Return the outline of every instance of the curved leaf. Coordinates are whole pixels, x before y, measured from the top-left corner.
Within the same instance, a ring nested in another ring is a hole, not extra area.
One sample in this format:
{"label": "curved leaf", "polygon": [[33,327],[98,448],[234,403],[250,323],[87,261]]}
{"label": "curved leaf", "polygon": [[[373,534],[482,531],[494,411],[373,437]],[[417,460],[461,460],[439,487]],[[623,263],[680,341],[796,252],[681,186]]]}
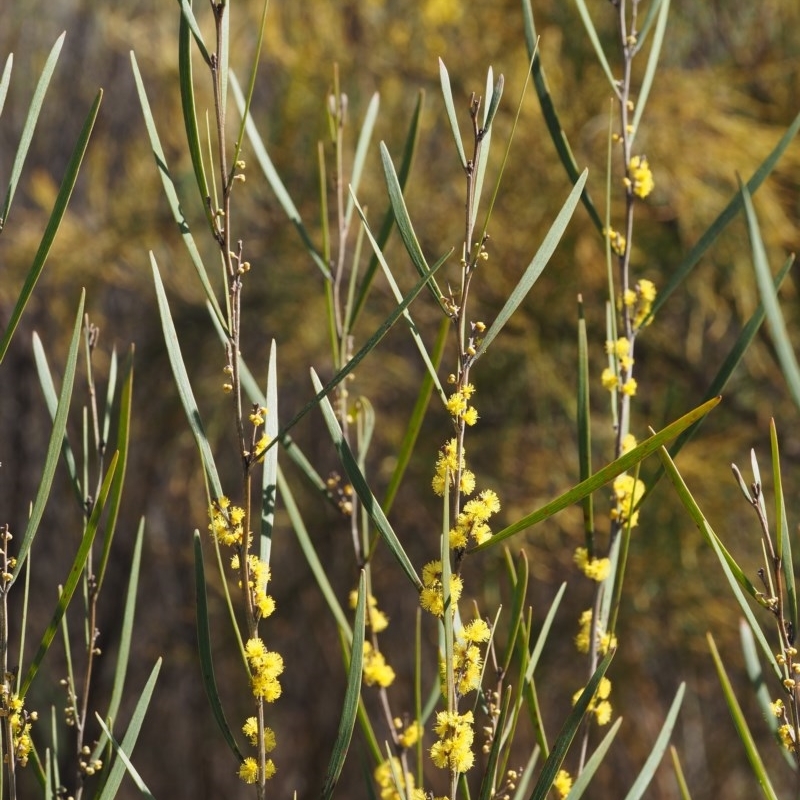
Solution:
{"label": "curved leaf", "polygon": [[221,497],[223,493],[212,451],[204,431],[198,408],[189,381],[162,281],[153,253],[151,252],[150,257],[165,343],[179,395],[192,432],[195,438],[203,465],[214,499]]}
{"label": "curved leaf", "polygon": [[198,640],[198,650],[203,682],[213,716],[229,748],[240,761],[244,760],[225,716],[215,679],[210,633],[205,573],[201,541],[199,531],[195,530],[193,538],[194,550],[196,601],[196,620]]}
{"label": "curved leaf", "polygon": [[347,679],[347,684],[338,731],[328,767],[322,792],[322,800],[330,800],[340,775],[348,751],[354,728],[358,710],[363,670],[363,659],[366,611],[366,583],[364,570],[360,573],[352,643]]}
{"label": "curved leaf", "polygon": [[711,411],[719,402],[720,398],[716,398],[696,408],[641,443],[636,447],[594,474],[588,479],[541,508],[495,534],[492,538],[483,544],[472,548],[467,552],[477,552],[494,546],[505,539],[546,519],[561,510],[581,500],[635,465],[660,448],[662,444],[672,439],[695,421]]}
{"label": "curved leaf", "polygon": [[[371,518],[390,551],[417,591],[422,590],[422,584],[415,570],[375,497],[372,493],[361,472],[343,435],[328,397],[323,397],[320,403],[320,407],[333,442],[342,462],[343,467],[365,511]],[[312,368],[311,376],[314,387],[319,396],[324,391],[316,373]]]}
{"label": "curved leaf", "polygon": [[663,42],[670,5],[670,0],[661,0],[659,14],[652,46],[649,54],[646,68],[636,101],[636,105],[632,121],[633,131],[631,138],[631,143],[636,136],[650,90],[655,76],[658,60]]}
{"label": "curved leaf", "polygon": [[668,745],[680,708],[685,690],[685,683],[681,683],[659,734],[653,747],[645,762],[643,767],[636,780],[624,800],[640,800],[650,783]]}
{"label": "curved leaf", "polygon": [[439,57],[439,70],[441,87],[446,111],[462,168],[466,169],[467,163],[458,121],[458,117],[455,109],[449,75],[443,60]]}
{"label": "curved leaf", "polygon": [[[7,193],[0,214],[0,232],[7,222],[12,202],[29,148],[47,90],[62,48],[66,33],[62,33],[58,38],[51,49],[31,100],[28,112],[12,166]],[[10,75],[10,62],[7,63],[3,78],[6,86]],[[5,89],[2,96],[4,101]]]}
{"label": "curved leaf", "polygon": [[483,338],[473,360],[479,359],[522,302],[548,263],[566,228],[574,212],[587,178],[588,171],[584,170],[550,228],[538,250],[519,281]]}

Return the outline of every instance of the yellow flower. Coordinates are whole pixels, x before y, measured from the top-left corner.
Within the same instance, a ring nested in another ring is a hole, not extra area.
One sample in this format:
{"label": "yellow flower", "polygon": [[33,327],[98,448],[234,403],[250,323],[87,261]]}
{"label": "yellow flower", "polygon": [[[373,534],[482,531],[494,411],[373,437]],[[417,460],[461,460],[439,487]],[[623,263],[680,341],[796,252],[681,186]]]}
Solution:
{"label": "yellow flower", "polygon": [[[423,567],[422,576],[423,588],[420,594],[420,603],[423,608],[436,616],[442,616],[444,612],[443,585],[441,581],[442,567],[441,561],[432,561]],[[460,576],[450,575],[450,613],[453,613],[463,590],[463,582]]]}
{"label": "yellow flower", "polygon": [[630,396],[634,396],[636,393],[638,385],[636,379],[632,378],[628,378],[621,387],[623,394]]}
{"label": "yellow flower", "polygon": [[439,739],[431,748],[431,758],[436,766],[443,769],[449,768],[451,772],[460,773],[468,771],[474,763],[474,755],[471,749],[474,737],[472,711],[461,715],[456,712],[438,712],[434,729]]}
{"label": "yellow flower", "polygon": [[557,774],[554,781],[553,786],[560,798],[566,798],[572,787],[572,779],[567,771],[562,769]]}
{"label": "yellow flower", "polygon": [[398,735],[398,741],[401,746],[407,749],[413,747],[420,739],[424,731],[423,727],[419,722],[415,721],[408,726],[403,732]]}
{"label": "yellow flower", "polygon": [[375,650],[369,642],[364,642],[363,649],[364,656],[363,661],[364,682],[369,686],[376,685],[385,688],[392,684],[395,678],[395,672],[386,662],[384,656],[379,651]]}
{"label": "yellow flower", "polygon": [[654,187],[654,180],[646,156],[633,156],[629,164],[627,185],[631,187],[634,194],[641,198],[647,197]]}
{"label": "yellow flower", "polygon": [[620,256],[624,255],[627,243],[624,236],[613,228],[604,228],[603,233],[609,241],[612,251]]}
{"label": "yellow flower", "polygon": [[605,368],[602,373],[601,378],[602,387],[610,391],[614,391],[619,386],[619,380],[614,370],[610,368]]}
{"label": "yellow flower", "polygon": [[597,582],[602,582],[607,578],[610,571],[610,560],[607,558],[589,558],[587,548],[580,547],[576,549],[573,559],[578,568],[589,578]]}
{"label": "yellow flower", "polygon": [[238,774],[241,780],[248,784],[255,784],[258,778],[258,764],[255,758],[251,757],[246,757],[240,766]]}
{"label": "yellow flower", "polygon": [[[410,772],[404,774],[400,760],[396,756],[382,762],[374,771],[374,777],[379,787],[382,800],[402,800],[406,795],[406,789],[410,790],[413,798],[416,791],[414,777]],[[395,784],[396,778],[399,785]]]}

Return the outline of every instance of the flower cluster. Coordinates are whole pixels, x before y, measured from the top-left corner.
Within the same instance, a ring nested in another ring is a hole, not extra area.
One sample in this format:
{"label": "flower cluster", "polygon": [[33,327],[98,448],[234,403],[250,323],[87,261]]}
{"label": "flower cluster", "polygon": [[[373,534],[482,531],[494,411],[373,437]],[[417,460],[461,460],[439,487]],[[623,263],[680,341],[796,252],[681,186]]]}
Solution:
{"label": "flower cluster", "polygon": [[634,194],[641,198],[645,198],[650,194],[654,187],[654,179],[646,156],[637,156],[632,157],[628,166],[628,175],[624,180],[625,186],[633,191]]}
{"label": "flower cluster", "polygon": [[[374,633],[379,633],[385,630],[388,626],[389,620],[385,613],[378,608],[377,600],[371,593],[368,598],[368,608],[367,625],[371,628]],[[358,594],[355,590],[350,592],[349,599],[349,605],[351,609],[356,609],[358,598]]]}
{"label": "flower cluster", "polygon": [[411,800],[425,800],[427,794],[420,788],[415,788],[413,773],[404,771],[400,761],[396,756],[382,762],[374,771],[374,777],[380,789],[381,800],[402,800],[407,797]]}
{"label": "flower cluster", "polygon": [[248,640],[245,646],[245,653],[251,673],[251,686],[254,696],[267,702],[273,702],[279,698],[282,690],[278,678],[284,669],[283,658],[279,653],[267,649],[262,639],[255,637]]}
{"label": "flower cluster", "polygon": [[467,425],[472,426],[478,421],[478,414],[476,408],[469,405],[469,401],[475,390],[473,384],[467,383],[451,395],[447,402],[446,406],[449,413],[458,420],[463,420]]}
{"label": "flower cluster", "polygon": [[571,777],[567,771],[562,769],[557,774],[553,783],[553,787],[560,798],[565,798],[569,795],[573,782]]}
{"label": "flower cluster", "polygon": [[500,502],[498,496],[493,490],[488,489],[482,491],[477,497],[467,502],[458,516],[455,527],[449,531],[449,544],[451,549],[461,549],[465,548],[470,537],[479,545],[489,540],[492,536],[492,532],[487,523],[489,517],[500,510]]}
{"label": "flower cluster", "polygon": [[391,666],[387,664],[382,653],[374,648],[371,643],[365,641],[363,647],[363,671],[365,683],[369,686],[375,685],[385,688],[391,685],[395,678],[395,673]]}
{"label": "flower cluster", "polygon": [[36,712],[27,713],[24,708],[24,699],[15,694],[5,695],[5,711],[9,720],[13,744],[13,750],[16,761],[23,767],[27,765],[28,759],[33,747],[30,731],[32,724],[37,718]]}
{"label": "flower cluster", "polygon": [[[597,724],[601,726],[605,725],[611,720],[612,708],[608,700],[611,690],[611,683],[608,678],[604,677],[600,681],[596,691],[587,708],[587,712],[594,714]],[[583,688],[574,694],[572,701],[573,705],[575,705],[583,692]]]}
{"label": "flower cluster", "polygon": [[589,557],[588,550],[582,546],[576,549],[573,559],[575,563],[582,572],[589,578],[597,582],[602,582],[608,577],[610,570],[610,558],[605,558]]}
{"label": "flower cluster", "polygon": [[610,366],[604,369],[601,378],[602,385],[609,391],[621,390],[625,394],[632,396],[636,393],[637,383],[630,375],[634,362],[631,352],[631,342],[625,337],[621,337],[614,341],[607,341],[605,345],[606,352],[613,360],[614,367]]}
{"label": "flower cluster", "polygon": [[472,746],[474,737],[473,722],[473,715],[471,711],[461,714],[457,712],[442,711],[437,713],[434,729],[439,739],[431,748],[430,754],[434,764],[439,768],[448,769],[455,773],[463,773],[469,770],[475,761]]}
{"label": "flower cluster", "polygon": [[[439,618],[444,615],[444,600],[442,578],[442,562],[438,560],[430,562],[423,567],[422,574],[423,587],[420,593],[420,603],[423,608]],[[463,581],[459,575],[450,575],[450,613],[452,614],[463,590]]]}
{"label": "flower cluster", "polygon": [[[240,766],[239,773],[240,779],[249,784],[255,783],[258,779],[258,763],[254,757],[246,757]],[[256,717],[248,717],[242,728],[243,732],[253,746],[258,747],[258,723]],[[263,737],[265,752],[270,753],[276,746],[276,739],[274,731],[270,728],[265,727]],[[276,768],[272,759],[267,759],[265,763],[265,779],[273,778]]]}
{"label": "flower cluster", "polygon": [[433,491],[440,496],[444,496],[445,482],[449,479],[451,487],[455,485],[456,477],[460,471],[460,479],[459,488],[461,493],[468,496],[475,490],[475,475],[465,467],[465,453],[463,447],[460,459],[458,457],[458,446],[456,438],[452,438],[442,447],[437,458],[436,471],[432,481]]}
{"label": "flower cluster", "polygon": [[399,718],[394,718],[393,723],[397,731],[401,731],[398,735],[398,742],[403,748],[408,749],[414,746],[422,736],[424,732],[423,726],[417,721],[412,722],[411,724],[405,727],[403,721]]}
{"label": "flower cluster", "polygon": [[[254,554],[247,554],[248,572],[248,584],[254,608],[257,609],[259,618],[265,618],[271,615],[275,609],[275,602],[272,596],[268,595],[266,589],[271,576],[269,566]],[[237,553],[231,560],[231,567],[237,572],[240,568],[240,558]],[[241,580],[238,585],[241,589]]]}
{"label": "flower cluster", "polygon": [[638,510],[635,510],[644,494],[645,488],[644,482],[627,474],[622,474],[615,479],[613,483],[614,498],[617,503],[611,512],[611,518],[622,524],[627,524],[631,527],[635,527],[638,523]]}
{"label": "flower cluster", "polygon": [[622,299],[622,304],[633,312],[632,326],[635,331],[641,328],[647,319],[647,325],[652,320],[650,316],[657,293],[654,283],[647,279],[640,279],[636,284],[634,289],[629,289],[624,292]]}
{"label": "flower cluster", "polygon": [[[480,649],[476,643],[488,641],[490,634],[490,628],[483,619],[476,619],[461,629],[454,643],[453,656],[454,677],[458,696],[463,696],[469,692],[480,688],[483,668],[483,661]],[[440,663],[440,679],[444,688],[446,680],[446,666],[443,659]]]}
{"label": "flower cluster", "polygon": [[619,256],[623,256],[625,253],[627,245],[627,240],[621,233],[610,227],[608,227],[603,229],[603,234],[608,239],[612,251]]}
{"label": "flower cluster", "polygon": [[[590,649],[590,642],[593,613],[591,609],[586,609],[581,615],[579,619],[579,631],[575,638],[576,649],[582,653],[588,653]],[[617,641],[615,636],[602,630],[598,627],[596,634],[596,638],[597,648],[600,655],[604,655],[611,649],[615,649],[617,645]]]}
{"label": "flower cluster", "polygon": [[246,512],[240,506],[232,505],[229,499],[225,496],[221,496],[214,503],[210,511],[211,521],[208,527],[215,539],[221,544],[228,546],[241,545],[244,539],[243,524]]}
{"label": "flower cluster", "polygon": [[257,462],[262,460],[265,454],[267,448],[270,443],[270,439],[263,431],[259,437],[258,433],[258,429],[264,425],[267,412],[267,408],[256,404],[253,408],[252,412],[248,418],[254,427],[253,436],[253,449],[252,454],[253,460]]}

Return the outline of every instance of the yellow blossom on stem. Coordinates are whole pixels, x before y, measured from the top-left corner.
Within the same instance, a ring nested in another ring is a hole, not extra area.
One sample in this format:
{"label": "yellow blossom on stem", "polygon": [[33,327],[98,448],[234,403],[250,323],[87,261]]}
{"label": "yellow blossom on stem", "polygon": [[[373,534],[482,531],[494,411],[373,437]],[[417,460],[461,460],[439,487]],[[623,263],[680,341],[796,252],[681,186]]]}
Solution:
{"label": "yellow blossom on stem", "polygon": [[644,482],[627,474],[622,474],[615,479],[613,484],[614,496],[616,500],[616,506],[611,512],[611,518],[624,524],[629,522],[631,527],[635,527],[638,523],[638,511],[634,511],[643,496],[645,489]]}
{"label": "yellow blossom on stem", "polygon": [[[443,585],[441,581],[442,571],[442,564],[440,560],[430,562],[423,567],[422,574],[423,589],[420,594],[420,603],[423,608],[436,616],[442,617],[444,610]],[[463,590],[463,582],[460,576],[450,575],[450,613],[453,613]]]}
{"label": "yellow blossom on stem", "polygon": [[553,787],[561,799],[566,798],[572,787],[572,779],[568,772],[562,769],[557,774],[553,783]]}
{"label": "yellow blossom on stem", "polygon": [[407,795],[407,791],[410,793],[412,800],[416,798],[419,790],[415,789],[415,781],[412,773],[408,772],[404,773],[400,759],[395,756],[382,762],[374,771],[374,777],[379,787],[382,800],[403,800]]}
{"label": "yellow blossom on stem", "polygon": [[617,389],[619,385],[619,378],[613,369],[609,368],[605,368],[602,373],[601,378],[602,386],[609,391],[613,391]]}
{"label": "yellow blossom on stem", "polygon": [[631,158],[628,168],[628,177],[626,180],[626,185],[632,188],[633,193],[639,197],[644,198],[648,196],[654,187],[654,179],[646,156],[637,156]]}
{"label": "yellow blossom on stem", "polygon": [[626,238],[619,232],[612,228],[604,228],[603,233],[609,241],[611,249],[613,252],[620,256],[625,254],[627,243]]}
{"label": "yellow blossom on stem", "polygon": [[241,780],[248,784],[255,784],[258,778],[258,764],[255,758],[247,756],[241,764],[238,773]]}
{"label": "yellow blossom on stem", "polygon": [[[418,721],[414,721],[399,734],[398,735],[398,741],[401,746],[407,749],[413,747],[419,740],[422,736],[424,732],[423,726]],[[397,727],[402,727],[402,724]]]}
{"label": "yellow blossom on stem", "polygon": [[589,558],[587,549],[582,546],[576,549],[573,559],[578,568],[589,578],[597,582],[601,582],[607,578],[610,571],[610,560],[607,558]]}
{"label": "yellow blossom on stem", "polygon": [[434,764],[438,767],[456,773],[463,773],[469,770],[474,762],[474,755],[471,749],[474,737],[472,712],[469,711],[462,715],[457,712],[442,711],[437,713],[436,722],[434,729],[439,739],[432,747],[430,753]]}
{"label": "yellow blossom on stem", "polygon": [[[385,613],[378,608],[377,600],[371,593],[368,598],[368,612],[367,623],[375,633],[379,633],[385,630],[388,626],[389,620]],[[358,594],[355,590],[350,592],[349,599],[349,605],[351,609],[355,609],[357,604]]]}
{"label": "yellow blossom on stem", "polygon": [[[599,726],[605,725],[610,721],[612,713],[612,708],[608,699],[611,689],[611,681],[606,677],[602,677],[594,694],[587,708],[587,713],[593,713]],[[574,694],[572,700],[572,704],[575,705],[583,692],[583,688]]]}
{"label": "yellow blossom on stem", "polygon": [[[575,638],[576,649],[582,653],[588,653],[590,649],[590,645],[591,627],[593,614],[591,609],[586,609],[581,615],[579,619],[579,631]],[[616,637],[602,630],[598,627],[596,632],[598,653],[605,655],[611,648],[615,649],[617,645]]]}
{"label": "yellow blossom on stem", "polygon": [[383,655],[378,650],[374,649],[370,642],[365,641],[363,647],[363,670],[365,683],[369,686],[375,685],[385,688],[392,684],[395,678],[395,673],[391,666],[387,664]]}

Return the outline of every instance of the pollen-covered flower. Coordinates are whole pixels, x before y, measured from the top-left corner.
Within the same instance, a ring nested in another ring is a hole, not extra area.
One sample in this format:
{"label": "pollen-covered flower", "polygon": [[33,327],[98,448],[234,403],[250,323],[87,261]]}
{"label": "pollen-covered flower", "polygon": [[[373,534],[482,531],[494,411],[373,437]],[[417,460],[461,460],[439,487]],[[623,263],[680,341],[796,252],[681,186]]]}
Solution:
{"label": "pollen-covered flower", "polygon": [[446,405],[448,411],[455,419],[463,419],[467,425],[474,425],[478,418],[477,412],[474,407],[469,405],[469,400],[475,390],[473,384],[466,384],[462,388],[451,395],[448,399]]}
{"label": "pollen-covered flower", "polygon": [[621,233],[612,228],[604,228],[603,232],[609,242],[612,251],[622,257],[625,253],[627,244],[626,239]]}
{"label": "pollen-covered flower", "polygon": [[28,713],[24,707],[24,699],[15,694],[8,695],[4,691],[3,695],[7,708],[1,713],[8,717],[11,733],[14,757],[21,766],[26,766],[33,747],[33,743],[30,734],[32,722],[36,720],[36,712]]}
{"label": "pollen-covered flower", "polygon": [[[587,708],[587,713],[592,713],[595,717],[597,723],[601,726],[605,725],[611,720],[612,708],[608,699],[611,689],[611,681],[606,677],[602,677],[594,694]],[[574,694],[572,700],[572,704],[575,705],[583,692],[583,688]]]}
{"label": "pollen-covered flower", "polygon": [[[414,721],[398,734],[398,743],[403,747],[407,749],[413,747],[419,740],[422,736],[424,732],[423,726],[418,721]],[[394,721],[397,728],[400,729],[404,727],[402,721],[398,718]]]}
{"label": "pollen-covered flower", "polygon": [[[442,617],[444,610],[444,605],[442,577],[442,564],[439,560],[430,562],[423,567],[422,574],[423,587],[420,594],[420,603],[423,608],[436,616]],[[463,590],[463,582],[460,576],[450,574],[450,613],[452,614]]]}
{"label": "pollen-covered flower", "polygon": [[614,479],[613,488],[616,505],[611,512],[611,518],[623,524],[629,524],[634,528],[638,523],[638,510],[634,510],[639,503],[645,491],[645,485],[642,481],[627,474],[623,474]]}
{"label": "pollen-covered flower", "polygon": [[[590,649],[590,642],[593,613],[591,609],[586,609],[581,615],[579,619],[579,631],[575,638],[576,649],[582,653],[588,653]],[[611,649],[615,649],[617,645],[616,637],[604,631],[598,626],[596,633],[597,649],[600,654],[604,655]]]}
{"label": "pollen-covered flower", "polygon": [[610,560],[607,558],[589,558],[587,549],[582,546],[576,549],[573,559],[578,568],[589,578],[597,582],[601,582],[605,580],[610,572]]}
{"label": "pollen-covered flower", "polygon": [[442,711],[437,714],[434,730],[439,738],[430,751],[433,762],[437,767],[457,773],[463,773],[469,770],[474,762],[474,755],[471,749],[474,737],[472,712],[469,711],[462,715],[457,712]]}
{"label": "pollen-covered flower", "polygon": [[487,523],[488,517],[500,510],[500,502],[496,493],[492,490],[483,490],[477,497],[467,502],[457,518],[456,525],[449,533],[449,541],[451,549],[461,549],[465,548],[470,537],[474,540],[476,544],[481,544],[491,538],[492,533]]}
{"label": "pollen-covered flower", "polygon": [[617,389],[619,385],[619,378],[613,369],[607,367],[602,371],[601,380],[602,386],[609,391],[613,391]]}
{"label": "pollen-covered flower", "polygon": [[214,503],[210,510],[211,521],[208,527],[215,539],[221,544],[231,546],[242,543],[244,534],[243,523],[245,516],[244,509],[236,505],[232,505],[227,497],[221,496]]}
{"label": "pollen-covered flower", "polygon": [[391,666],[387,664],[383,655],[378,650],[374,649],[370,642],[365,641],[363,647],[363,670],[365,683],[369,686],[376,685],[383,688],[387,687],[393,683],[395,678],[395,673]]}
{"label": "pollen-covered flower", "polygon": [[404,773],[400,759],[395,756],[382,762],[374,771],[374,777],[380,789],[381,800],[402,800],[408,796],[413,800],[421,800],[425,797],[424,792],[415,788],[414,776],[411,772]]}
{"label": "pollen-covered flower", "polygon": [[[385,613],[379,609],[376,598],[371,593],[368,598],[368,609],[367,623],[375,633],[379,633],[385,630],[388,626],[389,620]],[[349,599],[349,605],[351,609],[355,609],[357,604],[358,594],[355,590],[350,592]]]}
{"label": "pollen-covered flower", "polygon": [[572,778],[566,770],[561,769],[557,774],[553,783],[553,787],[559,796],[562,799],[567,797],[572,787]]}
{"label": "pollen-covered flower", "polygon": [[654,179],[646,156],[637,156],[631,158],[628,169],[628,177],[626,180],[626,185],[632,188],[633,193],[639,197],[644,198],[648,196],[654,187]]}
{"label": "pollen-covered flower", "polygon": [[457,439],[452,438],[440,449],[436,465],[436,471],[432,481],[433,492],[443,497],[446,478],[449,474],[450,488],[454,487],[459,466],[461,470],[459,489],[463,495],[469,495],[475,490],[475,477],[471,470],[466,469],[464,448],[462,446],[460,462],[457,457],[458,449]]}
{"label": "pollen-covered flower", "polygon": [[279,698],[282,691],[278,678],[285,668],[282,657],[279,653],[267,650],[263,640],[254,636],[245,643],[245,653],[251,672],[251,686],[254,696],[269,702],[273,702]]}
{"label": "pollen-covered flower", "polygon": [[255,784],[258,778],[258,764],[255,758],[247,756],[241,764],[238,773],[241,780],[248,784]]}

